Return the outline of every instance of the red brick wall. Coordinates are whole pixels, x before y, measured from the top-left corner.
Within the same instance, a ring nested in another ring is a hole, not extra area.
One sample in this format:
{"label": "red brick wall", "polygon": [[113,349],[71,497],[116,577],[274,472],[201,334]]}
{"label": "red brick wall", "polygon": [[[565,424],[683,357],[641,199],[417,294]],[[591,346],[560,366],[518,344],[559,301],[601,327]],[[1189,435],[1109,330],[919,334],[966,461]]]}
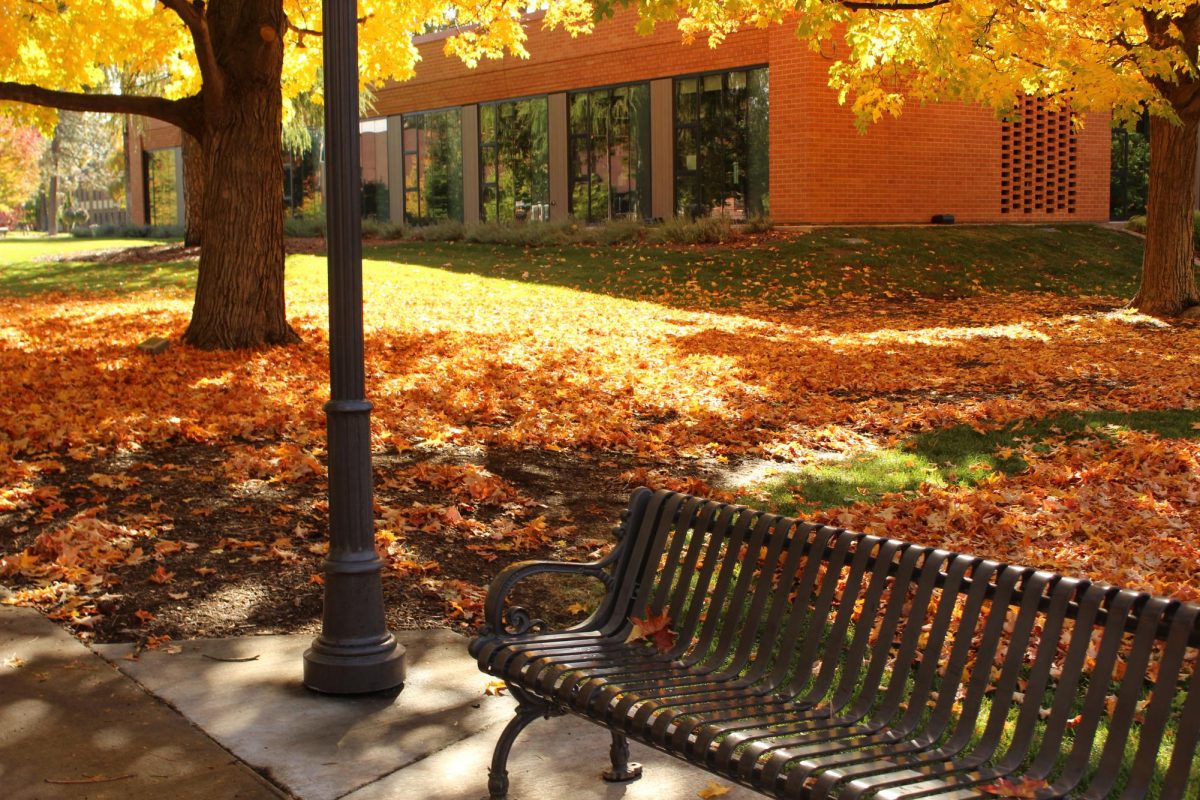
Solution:
{"label": "red brick wall", "polygon": [[545,31],[538,20],[529,22],[529,61],[511,58],[484,63],[472,71],[443,53],[444,40],[435,37],[419,46],[422,59],[411,82],[387,85],[377,93],[376,113],[385,115],[766,63],[770,65],[771,213],[779,222],[927,222],[933,214],[950,213],[963,222],[1107,220],[1109,180],[1109,129],[1106,115],[1092,115],[1078,136],[1075,213],[1002,214],[1000,200],[1000,124],[990,110],[952,103],[909,106],[899,119],[885,119],[859,134],[849,108],[837,105],[836,95],[827,86],[828,61],[797,40],[787,26],[736,33],[715,50],[703,42],[684,46],[674,25],[663,25],[646,38],[633,32],[633,12],[625,11],[598,26],[594,34],[573,40],[562,31]]}

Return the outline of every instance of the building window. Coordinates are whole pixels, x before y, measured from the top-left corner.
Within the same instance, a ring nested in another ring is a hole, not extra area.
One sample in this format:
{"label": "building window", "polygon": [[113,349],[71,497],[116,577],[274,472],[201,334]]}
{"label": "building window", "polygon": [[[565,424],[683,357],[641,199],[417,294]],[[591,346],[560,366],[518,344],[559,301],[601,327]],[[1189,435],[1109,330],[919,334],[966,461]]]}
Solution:
{"label": "building window", "polygon": [[387,120],[382,118],[360,121],[360,155],[363,217],[385,222],[390,220],[387,149]]}
{"label": "building window", "polygon": [[181,224],[181,208],[182,202],[180,181],[181,171],[180,167],[181,155],[181,148],[170,148],[147,152],[147,194],[148,224],[154,225],[173,226]]}
{"label": "building window", "polygon": [[676,212],[681,215],[692,217],[720,214],[736,220],[768,212],[768,122],[769,118],[768,70],[764,67],[680,78],[675,80],[676,190]]}
{"label": "building window", "polygon": [[322,168],[321,161],[323,130],[311,127],[308,131],[308,147],[302,152],[293,152],[286,148],[283,157],[284,191],[284,204],[288,214],[292,216],[301,216],[321,201],[321,180]]}
{"label": "building window", "polygon": [[489,222],[512,222],[545,221],[549,219],[548,132],[547,98],[539,97],[480,106],[481,208],[483,220]]}
{"label": "building window", "polygon": [[423,225],[446,220],[463,221],[463,163],[461,121],[461,112],[457,109],[404,115],[402,119],[403,140],[404,222],[410,225]]}
{"label": "building window", "polygon": [[648,83],[572,93],[569,98],[570,128],[569,155],[570,183],[570,213],[577,219],[593,222],[616,218],[643,218],[649,216],[650,206],[649,197],[650,181],[649,142],[650,132]]}

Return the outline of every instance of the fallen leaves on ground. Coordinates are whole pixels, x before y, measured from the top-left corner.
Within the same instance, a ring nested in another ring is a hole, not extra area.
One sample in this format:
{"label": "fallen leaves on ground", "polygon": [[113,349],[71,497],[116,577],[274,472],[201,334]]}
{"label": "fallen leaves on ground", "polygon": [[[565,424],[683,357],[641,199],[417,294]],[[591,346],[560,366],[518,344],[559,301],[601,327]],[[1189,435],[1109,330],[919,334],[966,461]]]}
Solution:
{"label": "fallen leaves on ground", "polygon": [[[763,304],[717,312],[702,293],[691,309],[397,264],[378,264],[368,272],[366,373],[373,410],[372,446],[378,455],[474,450],[570,452],[583,459],[602,453],[627,480],[720,495],[686,466],[760,458],[791,464],[897,445],[913,434],[964,423],[982,431],[1065,412],[1185,409],[1200,405],[1200,331],[1192,325],[1167,326],[1129,312],[1107,312],[1117,301],[1036,294],[985,294],[961,299],[852,297],[795,310]],[[39,606],[82,629],[94,624],[127,580],[158,582],[180,595],[200,579],[219,579],[221,564],[299,565],[319,593],[320,574],[310,540],[322,537],[327,377],[326,296],[310,259],[293,261],[288,306],[303,345],[250,352],[203,352],[178,344],[156,357],[135,349],[149,335],[180,334],[188,321],[190,297],[165,291],[120,295],[46,295],[0,299],[0,577],[15,588],[6,601]],[[827,512],[829,521],[1190,599],[1200,585],[1200,443],[1122,432],[1024,447],[1025,474],[985,476],[975,487],[935,487]],[[575,526],[484,467],[425,460],[379,477],[385,497],[376,510],[377,546],[391,580],[407,580],[440,602],[447,618],[473,624],[480,617],[485,577],[447,571],[447,560],[466,553],[496,567],[570,537]],[[162,447],[208,448],[219,454],[212,465],[164,464],[138,455]],[[223,546],[199,552],[176,546],[174,529],[219,529]],[[308,499],[259,513],[282,486]],[[189,485],[183,501],[166,508],[159,487]],[[438,501],[407,499],[420,490]]]}

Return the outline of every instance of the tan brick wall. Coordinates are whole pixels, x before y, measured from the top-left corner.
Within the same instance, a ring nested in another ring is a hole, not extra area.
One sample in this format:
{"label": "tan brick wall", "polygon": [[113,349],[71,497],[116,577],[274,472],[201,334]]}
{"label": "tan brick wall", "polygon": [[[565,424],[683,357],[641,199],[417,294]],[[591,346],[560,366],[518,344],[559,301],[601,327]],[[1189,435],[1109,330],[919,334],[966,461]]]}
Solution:
{"label": "tan brick wall", "polygon": [[[827,87],[829,61],[797,40],[788,26],[738,32],[715,50],[702,42],[684,46],[674,25],[661,25],[650,37],[634,34],[632,11],[622,11],[612,20],[599,24],[594,34],[573,40],[564,32],[543,30],[537,20],[529,22],[529,60],[508,58],[469,70],[456,59],[443,55],[444,40],[436,37],[419,45],[422,57],[413,80],[378,90],[376,113],[386,115],[767,63],[770,68],[770,188],[772,216],[779,222],[927,222],[933,214],[950,213],[963,222],[1076,220],[1087,221],[1108,219],[1109,129],[1106,115],[1091,115],[1078,136],[1075,213],[1002,214],[1000,202],[1000,123],[990,110],[954,103],[910,105],[898,119],[886,119],[859,133],[849,108],[838,105],[835,93]],[[654,161],[671,157],[655,150]]]}

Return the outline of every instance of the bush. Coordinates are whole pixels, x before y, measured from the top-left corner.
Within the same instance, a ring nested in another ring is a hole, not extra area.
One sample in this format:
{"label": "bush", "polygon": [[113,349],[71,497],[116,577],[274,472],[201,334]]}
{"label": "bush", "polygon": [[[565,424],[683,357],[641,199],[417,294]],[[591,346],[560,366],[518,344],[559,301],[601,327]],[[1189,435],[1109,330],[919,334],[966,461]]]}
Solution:
{"label": "bush", "polygon": [[383,224],[372,218],[366,218],[361,221],[361,234],[364,239],[373,239],[382,238],[380,236]]}
{"label": "bush", "polygon": [[536,247],[569,244],[574,237],[576,230],[575,222],[532,223],[521,225],[514,225],[495,223],[479,223],[466,226],[463,237],[464,241],[483,244],[492,244],[527,247]]}
{"label": "bush", "polygon": [[723,216],[708,216],[692,221],[682,217],[675,217],[648,232],[647,241],[658,243],[685,244],[719,244],[728,242],[734,239],[736,235],[728,218]]}
{"label": "bush", "polygon": [[183,226],[154,225],[156,226],[127,224],[117,225],[108,224],[91,226],[75,229],[70,232],[74,238],[143,238],[166,239],[182,239],[184,234]]}
{"label": "bush", "polygon": [[646,228],[645,224],[639,220],[626,219],[609,221],[598,225],[579,227],[574,237],[575,244],[594,244],[606,246],[636,242],[640,241]]}
{"label": "bush", "polygon": [[426,225],[404,229],[404,238],[416,241],[458,241],[463,239],[465,227],[462,223],[451,220],[446,220]]}
{"label": "bush", "polygon": [[387,240],[396,240],[404,238],[406,230],[404,224],[393,222],[388,222],[379,224],[378,234],[379,238]]}
{"label": "bush", "polygon": [[748,217],[742,227],[742,232],[750,234],[765,233],[771,231],[774,227],[773,219],[767,215],[755,215]]}
{"label": "bush", "polygon": [[[1126,223],[1126,227],[1130,230],[1144,235],[1147,230],[1146,219],[1146,215],[1138,215],[1130,218]],[[1193,235],[1196,249],[1200,253],[1200,210],[1193,212]]]}
{"label": "bush", "polygon": [[285,236],[310,238],[315,237],[324,237],[326,233],[326,224],[323,216],[286,217],[284,224]]}

